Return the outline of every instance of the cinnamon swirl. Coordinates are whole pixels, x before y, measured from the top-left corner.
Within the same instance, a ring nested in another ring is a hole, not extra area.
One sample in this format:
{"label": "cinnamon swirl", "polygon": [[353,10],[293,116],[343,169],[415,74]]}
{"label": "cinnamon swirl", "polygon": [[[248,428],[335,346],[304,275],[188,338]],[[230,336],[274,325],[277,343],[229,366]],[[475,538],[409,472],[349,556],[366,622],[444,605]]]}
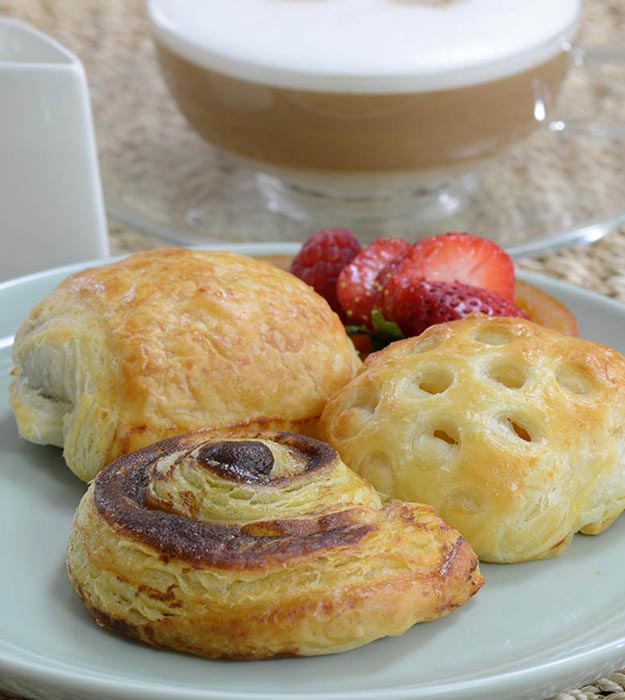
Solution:
{"label": "cinnamon swirl", "polygon": [[21,436],[32,442],[62,446],[67,464],[81,479],[89,480],[115,457],[171,436],[200,429],[245,426],[311,433],[327,399],[352,377],[361,363],[340,321],[325,301],[301,280],[267,263],[232,253],[169,248],[135,254],[123,260],[72,275],[34,309],[17,334],[13,351],[14,364],[11,400]]}
{"label": "cinnamon swirl", "polygon": [[167,440],[118,459],[98,475],[79,504],[72,528],[67,559],[69,575],[77,593],[100,625],[143,642],[203,656],[247,659],[294,655],[315,655],[348,650],[384,636],[401,634],[415,623],[443,616],[468,600],[482,585],[476,556],[460,534],[437,517],[429,506],[399,502],[384,505],[373,487],[345,466],[333,449],[317,440],[290,433],[263,433],[251,439],[200,432]]}

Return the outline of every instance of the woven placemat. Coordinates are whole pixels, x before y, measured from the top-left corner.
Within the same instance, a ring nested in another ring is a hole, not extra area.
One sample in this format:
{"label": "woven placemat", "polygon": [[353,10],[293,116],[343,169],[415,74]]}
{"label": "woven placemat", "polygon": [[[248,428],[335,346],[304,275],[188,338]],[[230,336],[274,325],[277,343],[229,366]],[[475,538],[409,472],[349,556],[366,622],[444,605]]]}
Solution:
{"label": "woven placemat", "polygon": [[[79,0],[0,0],[0,13],[21,19],[52,35],[78,55],[84,64],[91,84],[98,84],[135,66],[153,53],[152,45],[143,0]],[[524,260],[519,263],[519,268],[558,278],[612,297],[625,303],[625,227],[590,245],[573,247],[544,257]],[[625,35],[625,2],[621,0],[587,0],[584,7],[582,38],[588,44],[618,43]],[[589,685],[563,692],[556,696],[557,700],[625,700],[625,668]],[[160,240],[131,229],[111,220],[109,224],[112,253],[117,254],[152,248],[163,244]],[[621,164],[614,164],[602,174],[606,183],[612,178],[624,176]],[[98,133],[100,146],[106,148],[107,133]],[[19,697],[0,692],[0,700]],[[601,187],[600,181],[592,183],[594,187]]]}

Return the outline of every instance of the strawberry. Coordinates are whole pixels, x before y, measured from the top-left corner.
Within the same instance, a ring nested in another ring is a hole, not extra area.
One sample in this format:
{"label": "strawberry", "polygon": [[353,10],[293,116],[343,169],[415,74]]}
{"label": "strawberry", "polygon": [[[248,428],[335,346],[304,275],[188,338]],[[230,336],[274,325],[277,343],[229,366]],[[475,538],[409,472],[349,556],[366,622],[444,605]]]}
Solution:
{"label": "strawberry", "polygon": [[404,278],[406,284],[421,279],[450,283],[457,282],[490,290],[511,302],[514,300],[514,273],[513,264],[507,253],[494,242],[468,233],[453,232],[423,239],[415,243],[405,255],[395,270],[396,275]]}
{"label": "strawberry", "polygon": [[342,309],[337,297],[337,280],[340,272],[361,250],[361,245],[349,229],[341,228],[327,228],[317,232],[306,241],[291,263],[290,272],[312,286],[315,291],[324,297],[334,311],[341,314]]}
{"label": "strawberry", "polygon": [[373,241],[352,260],[341,272],[338,277],[337,290],[338,299],[349,323],[372,327],[371,315],[372,309],[380,307],[382,294],[385,282],[395,265],[411,247],[410,243],[402,239],[388,238],[380,238]]}
{"label": "strawberry", "polygon": [[437,281],[416,280],[407,284],[400,284],[396,277],[389,280],[384,309],[385,318],[396,322],[405,336],[417,335],[431,325],[456,320],[474,312],[478,312],[491,316],[507,316],[527,318],[526,314],[511,302],[492,291],[457,282],[450,283]]}

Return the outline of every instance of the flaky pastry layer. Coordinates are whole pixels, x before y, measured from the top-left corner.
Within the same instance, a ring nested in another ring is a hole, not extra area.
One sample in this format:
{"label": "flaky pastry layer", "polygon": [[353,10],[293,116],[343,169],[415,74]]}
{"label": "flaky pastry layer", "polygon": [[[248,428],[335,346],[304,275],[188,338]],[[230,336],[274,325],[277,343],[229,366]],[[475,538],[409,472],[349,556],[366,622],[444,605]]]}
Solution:
{"label": "flaky pastry layer", "polygon": [[309,437],[286,433],[268,433],[245,439],[211,433],[198,433],[170,439],[119,459],[99,474],[81,501],[73,523],[67,558],[69,575],[78,594],[100,625],[147,643],[203,656],[248,659],[292,655],[315,655],[348,650],[384,636],[400,634],[416,623],[448,614],[471,597],[482,585],[476,556],[460,534],[437,517],[429,506],[401,502],[383,503],[373,487],[345,466],[330,447]]}
{"label": "flaky pastry layer", "polygon": [[475,315],[463,320],[431,327],[420,336],[400,341],[369,357],[356,377],[329,402],[320,421],[320,436],[336,448],[344,461],[388,496],[432,504],[440,516],[463,533],[483,561],[512,562],[551,557],[563,552],[576,531],[594,535],[605,529],[625,508],[625,358],[614,350],[522,320]]}
{"label": "flaky pastry layer", "polygon": [[118,262],[77,273],[68,278],[33,310],[15,337],[11,401],[21,435],[32,442],[62,446],[67,464],[81,479],[88,480],[115,457],[170,436],[207,427],[251,426],[311,432],[327,399],[353,376],[360,362],[340,322],[324,300],[301,280],[266,263],[232,253],[166,248],[134,255]]}

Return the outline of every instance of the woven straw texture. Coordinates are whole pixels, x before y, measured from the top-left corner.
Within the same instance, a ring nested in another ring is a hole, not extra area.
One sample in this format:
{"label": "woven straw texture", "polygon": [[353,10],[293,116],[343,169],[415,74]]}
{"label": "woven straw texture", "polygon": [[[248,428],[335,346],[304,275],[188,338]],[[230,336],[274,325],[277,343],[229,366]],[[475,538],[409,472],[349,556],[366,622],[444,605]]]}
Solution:
{"label": "woven straw texture", "polygon": [[[27,22],[50,34],[78,55],[84,63],[90,83],[97,84],[139,63],[153,52],[143,0],[24,0],[0,0],[0,14],[12,16]],[[521,268],[559,278],[625,302],[625,227],[609,234],[601,240],[590,245],[573,247],[544,257],[520,261]],[[617,43],[625,38],[625,0],[586,0],[582,29],[582,39],[589,44]],[[625,669],[586,686],[560,693],[556,700],[625,700]],[[155,247],[161,244],[158,240],[110,221],[111,248],[115,254]],[[607,169],[604,174],[606,184],[612,178],[623,177],[622,164],[617,164],[613,170]],[[106,147],[107,133],[98,133],[100,147]],[[0,691],[0,700],[17,697]],[[625,111],[621,120],[625,122]]]}

